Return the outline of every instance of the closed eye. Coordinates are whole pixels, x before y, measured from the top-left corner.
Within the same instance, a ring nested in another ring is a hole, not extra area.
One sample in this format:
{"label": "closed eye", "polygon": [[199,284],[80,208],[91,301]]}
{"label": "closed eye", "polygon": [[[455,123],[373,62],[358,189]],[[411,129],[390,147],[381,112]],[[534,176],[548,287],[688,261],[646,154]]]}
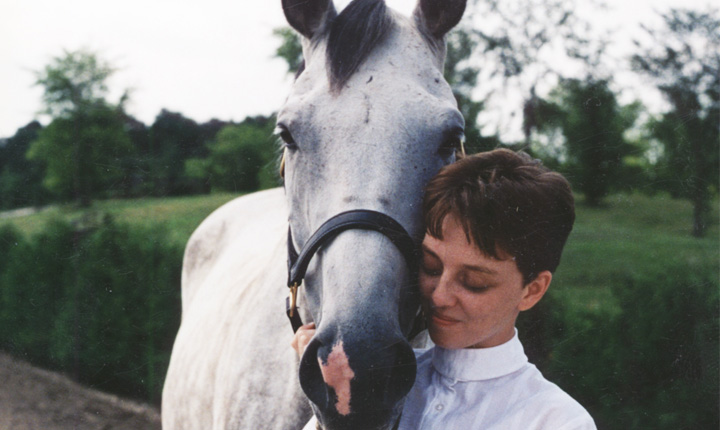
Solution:
{"label": "closed eye", "polygon": [[442,269],[436,267],[432,267],[428,265],[424,264],[420,264],[420,271],[424,274],[430,277],[437,277],[441,275],[442,273]]}
{"label": "closed eye", "polygon": [[422,258],[420,262],[420,271],[424,274],[430,277],[436,277],[442,275],[442,265],[437,257],[433,254],[427,250],[424,250]]}
{"label": "closed eye", "polygon": [[486,291],[491,287],[488,285],[474,285],[464,284],[463,286],[464,288],[472,293],[481,293]]}

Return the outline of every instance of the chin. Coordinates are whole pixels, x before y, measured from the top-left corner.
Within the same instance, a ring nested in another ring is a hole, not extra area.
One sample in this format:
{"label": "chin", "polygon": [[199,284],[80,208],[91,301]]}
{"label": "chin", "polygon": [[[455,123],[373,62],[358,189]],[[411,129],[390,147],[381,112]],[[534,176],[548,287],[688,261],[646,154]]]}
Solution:
{"label": "chin", "polygon": [[448,336],[440,335],[434,330],[431,327],[428,331],[431,340],[435,346],[441,347],[445,349],[461,349],[465,347],[462,343]]}

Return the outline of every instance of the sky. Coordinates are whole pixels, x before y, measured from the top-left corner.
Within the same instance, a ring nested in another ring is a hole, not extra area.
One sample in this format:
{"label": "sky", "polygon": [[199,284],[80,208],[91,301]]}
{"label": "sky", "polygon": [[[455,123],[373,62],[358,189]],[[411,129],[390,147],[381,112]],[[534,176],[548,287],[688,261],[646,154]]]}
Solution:
{"label": "sky", "polygon": [[[49,119],[40,114],[42,89],[34,85],[36,72],[67,51],[89,49],[118,69],[110,81],[110,101],[117,101],[124,89],[130,89],[129,113],[150,126],[162,108],[180,113],[201,123],[212,119],[241,121],[247,116],[262,114],[267,115],[280,109],[293,80],[287,75],[285,62],[272,56],[279,42],[272,34],[273,29],[286,25],[280,0],[127,0],[120,2],[89,0],[0,0],[0,137],[10,137],[21,127],[36,118],[46,125]],[[639,23],[659,22],[655,11],[664,11],[671,7],[701,7],[711,3],[706,0],[606,0],[610,9],[603,12],[587,9],[588,0],[577,0],[579,13],[591,16],[598,28],[612,32],[615,61],[621,61],[630,51],[632,38],[639,36]],[[621,85],[628,99],[645,97],[650,104],[661,103],[657,95],[629,76]],[[495,122],[509,134],[518,126],[505,118],[513,110],[507,106],[491,106],[487,121]],[[390,7],[408,15],[414,7],[415,0],[386,0]],[[336,6],[341,10],[350,0],[336,0]]]}

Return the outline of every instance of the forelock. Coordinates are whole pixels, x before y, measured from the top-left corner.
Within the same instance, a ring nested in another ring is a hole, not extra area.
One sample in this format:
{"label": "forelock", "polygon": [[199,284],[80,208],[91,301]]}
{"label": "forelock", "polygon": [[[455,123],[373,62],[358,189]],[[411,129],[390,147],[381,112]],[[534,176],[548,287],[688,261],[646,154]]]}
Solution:
{"label": "forelock", "polygon": [[327,62],[331,87],[335,91],[339,92],[375,48],[385,40],[392,29],[394,24],[394,19],[390,14],[384,0],[353,0],[329,25],[327,31]]}

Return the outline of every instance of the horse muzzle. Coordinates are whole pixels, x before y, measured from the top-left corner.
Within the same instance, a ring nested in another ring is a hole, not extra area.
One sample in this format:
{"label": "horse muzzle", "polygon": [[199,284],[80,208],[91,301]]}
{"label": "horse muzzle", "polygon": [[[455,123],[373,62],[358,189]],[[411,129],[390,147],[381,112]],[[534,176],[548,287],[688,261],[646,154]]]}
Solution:
{"label": "horse muzzle", "polygon": [[300,384],[312,404],[323,430],[390,430],[395,425],[402,410],[403,400],[414,383],[416,371],[416,362],[413,350],[402,335],[378,336],[377,332],[363,335],[347,335],[341,338],[331,333],[325,333],[320,329],[307,348],[300,363]]}

